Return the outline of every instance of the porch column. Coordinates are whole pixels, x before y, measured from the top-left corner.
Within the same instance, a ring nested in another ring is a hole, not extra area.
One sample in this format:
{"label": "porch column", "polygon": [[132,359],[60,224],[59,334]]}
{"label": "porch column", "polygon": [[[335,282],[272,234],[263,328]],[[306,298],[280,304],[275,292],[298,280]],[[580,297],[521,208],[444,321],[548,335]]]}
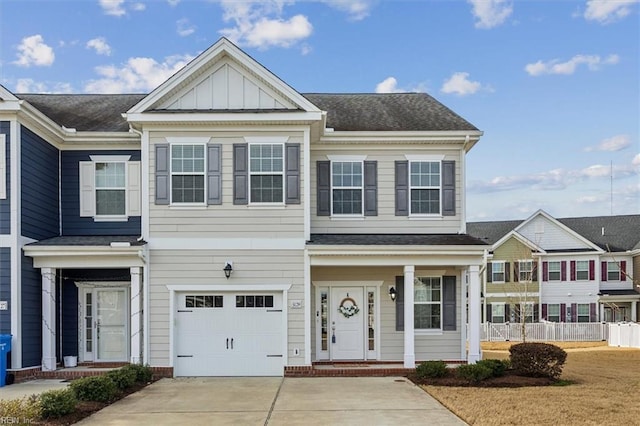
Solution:
{"label": "porch column", "polygon": [[600,302],[599,303],[599,315],[600,313],[599,320],[601,322],[605,322],[605,307],[604,303]]}
{"label": "porch column", "polygon": [[404,368],[415,368],[415,347],[414,324],[414,283],[415,267],[411,265],[404,267]]}
{"label": "porch column", "polygon": [[637,312],[637,307],[638,303],[637,301],[633,301],[632,303],[631,301],[631,316],[630,321],[636,322],[638,321]]}
{"label": "porch column", "polygon": [[141,271],[141,267],[131,267],[130,270],[131,281],[130,296],[130,336],[130,363],[135,364],[140,363],[141,343],[142,324],[141,319],[141,281],[140,277]]}
{"label": "porch column", "polygon": [[469,270],[469,294],[468,298],[469,308],[468,306],[469,316],[468,320],[469,324],[468,342],[469,348],[467,358],[468,364],[474,364],[481,359],[480,337],[481,317],[481,297],[479,266],[477,265],[470,265]]}
{"label": "porch column", "polygon": [[41,268],[42,290],[42,365],[41,367],[42,371],[56,371],[56,307],[55,276],[55,269],[51,268]]}

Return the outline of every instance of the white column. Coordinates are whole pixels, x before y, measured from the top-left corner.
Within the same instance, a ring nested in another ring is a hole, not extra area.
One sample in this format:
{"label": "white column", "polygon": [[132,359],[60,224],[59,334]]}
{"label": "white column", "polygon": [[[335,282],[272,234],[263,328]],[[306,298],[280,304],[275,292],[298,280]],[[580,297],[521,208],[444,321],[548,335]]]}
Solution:
{"label": "white column", "polygon": [[414,326],[414,281],[415,267],[412,265],[404,267],[404,368],[415,368],[415,349]]}
{"label": "white column", "polygon": [[637,312],[637,307],[638,303],[637,301],[633,301],[631,304],[631,316],[630,321],[636,322],[638,321]]}
{"label": "white column", "polygon": [[469,316],[468,320],[469,326],[469,337],[468,341],[469,349],[467,357],[468,364],[474,364],[481,359],[480,337],[481,317],[481,302],[480,297],[481,291],[480,286],[479,265],[470,265],[469,270],[469,294],[468,298],[469,306]]}
{"label": "white column", "polygon": [[131,267],[130,270],[131,281],[130,290],[130,341],[130,363],[135,364],[140,363],[142,322],[141,318],[141,267]]}
{"label": "white column", "polygon": [[56,309],[55,274],[55,269],[51,268],[41,268],[42,286],[42,371],[56,371]]}
{"label": "white column", "polygon": [[604,303],[600,302],[599,303],[599,315],[600,313],[599,320],[600,322],[604,322],[605,320],[605,307]]}

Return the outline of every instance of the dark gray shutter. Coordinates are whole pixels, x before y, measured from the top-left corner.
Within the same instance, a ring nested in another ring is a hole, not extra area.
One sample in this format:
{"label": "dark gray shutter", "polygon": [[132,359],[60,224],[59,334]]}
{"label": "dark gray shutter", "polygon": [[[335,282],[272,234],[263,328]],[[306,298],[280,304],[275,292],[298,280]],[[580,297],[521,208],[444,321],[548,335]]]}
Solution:
{"label": "dark gray shutter", "polygon": [[155,147],[155,205],[168,205],[170,201],[170,170],[169,166],[170,158],[170,144],[157,144]]}
{"label": "dark gray shutter", "polygon": [[455,161],[442,161],[442,198],[443,202],[442,213],[443,216],[455,216],[456,212],[455,203]]}
{"label": "dark gray shutter", "polygon": [[331,212],[330,199],[330,161],[317,161],[317,216],[330,216]]}
{"label": "dark gray shutter", "polygon": [[222,179],[221,168],[222,146],[221,144],[207,144],[207,204],[212,205],[218,205],[222,204]]}
{"label": "dark gray shutter", "polygon": [[377,161],[364,161],[364,216],[377,216]]}
{"label": "dark gray shutter", "polygon": [[300,193],[300,144],[296,143],[287,143],[285,146],[286,154],[285,152],[286,171],[285,169],[286,178],[285,191],[286,191],[285,204],[300,204],[301,200]]}
{"label": "dark gray shutter", "polygon": [[510,304],[505,304],[504,311],[504,322],[511,322],[511,313]]}
{"label": "dark gray shutter", "polygon": [[505,262],[504,265],[504,272],[505,276],[504,281],[506,282],[510,282],[510,275],[511,269],[510,262]]}
{"label": "dark gray shutter", "polygon": [[442,314],[443,328],[444,331],[455,331],[457,319],[456,310],[456,276],[443,276],[443,310]]}
{"label": "dark gray shutter", "polygon": [[408,181],[409,175],[408,171],[409,161],[395,161],[395,216],[409,216],[409,188]]}
{"label": "dark gray shutter", "polygon": [[248,144],[233,144],[233,203],[236,205],[244,205],[248,204]]}
{"label": "dark gray shutter", "polygon": [[533,322],[539,322],[540,318],[540,307],[538,303],[535,303],[533,309]]}
{"label": "dark gray shutter", "polygon": [[492,307],[491,303],[487,303],[486,305],[486,309],[485,316],[486,314],[485,321],[486,322],[493,322],[492,319]]}
{"label": "dark gray shutter", "polygon": [[395,285],[396,291],[396,303],[395,301],[396,309],[396,331],[404,331],[404,276],[396,276],[396,281]]}
{"label": "dark gray shutter", "polygon": [[519,261],[515,261],[514,264],[514,282],[519,282],[519,265],[520,265]]}
{"label": "dark gray shutter", "polygon": [[487,282],[490,283],[492,282],[492,262],[488,262],[487,265],[487,270],[486,268],[487,274]]}

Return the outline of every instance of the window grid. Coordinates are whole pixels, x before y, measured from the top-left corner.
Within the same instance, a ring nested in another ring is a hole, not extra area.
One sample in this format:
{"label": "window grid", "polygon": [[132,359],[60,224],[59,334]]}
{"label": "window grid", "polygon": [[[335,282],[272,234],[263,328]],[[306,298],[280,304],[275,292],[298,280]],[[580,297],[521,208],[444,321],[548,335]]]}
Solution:
{"label": "window grid", "polygon": [[577,322],[589,322],[590,320],[590,305],[588,304],[578,304],[577,307]]}
{"label": "window grid", "polygon": [[250,194],[250,202],[255,203],[282,203],[284,200],[284,148],[283,144],[249,144],[249,151]]}
{"label": "window grid", "polygon": [[95,186],[96,216],[122,216],[126,214],[126,166],[125,162],[95,162]]}
{"label": "window grid", "polygon": [[547,320],[551,322],[560,322],[560,304],[548,304],[547,307]]}
{"label": "window grid", "polygon": [[442,299],[441,288],[442,290],[440,277],[419,277],[414,279],[414,326],[416,330],[423,329],[441,329],[441,303]]}
{"label": "window grid", "polygon": [[589,262],[587,261],[576,261],[576,279],[579,280],[588,280],[589,278]]}
{"label": "window grid", "polygon": [[619,281],[620,279],[620,268],[618,263],[616,262],[607,262],[607,280],[610,281]]}
{"label": "window grid", "polygon": [[331,163],[332,173],[332,213],[335,215],[363,215],[363,161],[336,161]]}
{"label": "window grid", "polygon": [[428,161],[412,161],[410,164],[409,180],[410,188],[410,204],[411,214],[416,215],[427,215],[440,214],[441,178],[441,166],[440,162]]}
{"label": "window grid", "polygon": [[505,262],[493,262],[492,265],[492,282],[499,282],[497,283],[505,282]]}
{"label": "window grid", "polygon": [[519,276],[518,278],[520,282],[528,282],[532,281],[533,264],[532,260],[525,260],[523,261],[519,261]]}
{"label": "window grid", "polygon": [[560,281],[561,279],[561,262],[559,261],[552,261],[548,262],[548,280],[551,281]]}
{"label": "window grid", "polygon": [[273,296],[269,295],[236,295],[236,308],[274,308],[274,300]]}
{"label": "window grid", "polygon": [[173,203],[204,203],[205,187],[205,146],[201,144],[173,144],[171,147],[171,191]]}
{"label": "window grid", "polygon": [[491,322],[496,323],[504,323],[505,321],[505,304],[501,303],[500,304],[496,303],[492,304],[491,303],[492,315]]}

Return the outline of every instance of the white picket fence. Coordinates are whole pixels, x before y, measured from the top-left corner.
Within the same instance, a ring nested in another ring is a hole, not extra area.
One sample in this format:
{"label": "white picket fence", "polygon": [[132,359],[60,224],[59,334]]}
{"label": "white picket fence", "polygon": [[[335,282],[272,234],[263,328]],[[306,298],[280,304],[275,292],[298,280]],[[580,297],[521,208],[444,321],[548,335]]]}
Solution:
{"label": "white picket fence", "polygon": [[[525,324],[525,336],[527,341],[606,341],[609,336],[609,323],[571,323],[541,322],[539,323],[529,323]],[[486,341],[523,341],[522,324],[518,323],[483,323],[481,329],[481,340]]]}
{"label": "white picket fence", "polygon": [[609,333],[608,342],[609,346],[626,347],[640,348],[640,324],[634,323],[609,323]]}

